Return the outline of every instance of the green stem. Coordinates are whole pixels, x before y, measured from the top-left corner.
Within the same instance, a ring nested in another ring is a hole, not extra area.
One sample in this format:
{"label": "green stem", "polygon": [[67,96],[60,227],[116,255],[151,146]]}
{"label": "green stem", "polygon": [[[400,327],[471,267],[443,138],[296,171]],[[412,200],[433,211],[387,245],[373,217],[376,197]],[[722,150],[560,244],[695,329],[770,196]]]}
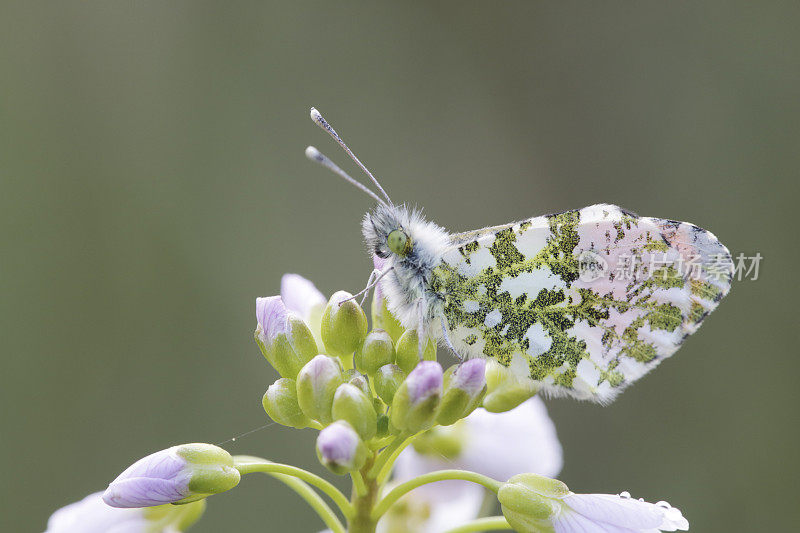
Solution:
{"label": "green stem", "polygon": [[353,514],[348,521],[348,533],[375,533],[377,523],[377,519],[373,518],[372,513],[375,503],[380,494],[380,487],[374,478],[368,477],[367,473],[371,468],[376,455],[373,455],[364,466],[360,472],[353,472],[352,476],[354,483],[353,496],[351,502],[354,510]]}
{"label": "green stem", "polygon": [[235,466],[242,475],[255,472],[292,476],[318,488],[324,493],[330,497],[332,501],[336,504],[344,515],[348,518],[353,512],[353,508],[345,495],[329,482],[322,478],[312,473],[300,468],[285,464],[273,463],[267,460],[261,458],[249,456],[234,456]]}
{"label": "green stem", "polygon": [[369,471],[368,476],[369,477],[374,479],[378,477],[387,461],[396,453],[399,454],[408,439],[410,440],[409,434],[401,433],[387,446],[379,454],[376,460]]}
{"label": "green stem", "polygon": [[360,496],[364,496],[368,490],[364,479],[360,472],[356,471],[351,472],[351,476],[356,495]]}
{"label": "green stem", "polygon": [[392,452],[386,459],[383,466],[378,474],[378,483],[382,486],[391,473],[394,463],[402,451],[410,444],[411,444],[416,436],[412,436],[402,441],[400,445],[395,449]]}
{"label": "green stem", "polygon": [[270,475],[281,481],[294,490],[299,495],[308,502],[320,517],[328,528],[334,533],[347,533],[341,522],[329,506],[325,502],[309,485],[297,478],[284,474],[265,472]]}
{"label": "green stem", "polygon": [[502,483],[478,473],[461,470],[441,470],[421,475],[397,486],[388,493],[375,507],[373,511],[372,517],[376,520],[386,512],[391,506],[395,502],[404,495],[414,489],[420,486],[442,480],[464,480],[473,482],[479,484],[496,493]]}
{"label": "green stem", "polygon": [[494,516],[477,519],[455,528],[447,530],[445,533],[464,533],[481,532],[497,530],[511,530],[513,529],[503,516]]}

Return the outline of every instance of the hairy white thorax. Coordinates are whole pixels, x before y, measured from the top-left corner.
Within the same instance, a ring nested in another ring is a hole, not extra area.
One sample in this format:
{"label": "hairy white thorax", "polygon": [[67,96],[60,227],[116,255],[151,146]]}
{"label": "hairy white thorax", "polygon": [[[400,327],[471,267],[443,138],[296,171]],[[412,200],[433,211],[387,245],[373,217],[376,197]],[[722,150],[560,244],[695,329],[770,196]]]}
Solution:
{"label": "hairy white thorax", "polygon": [[[443,254],[450,242],[450,236],[446,230],[434,223],[425,220],[421,213],[404,205],[399,206],[378,204],[375,209],[366,214],[362,223],[362,231],[369,253],[383,261],[382,272],[388,272],[379,282],[389,310],[395,315],[404,327],[411,329],[425,329],[426,334],[436,336],[438,328],[433,328],[431,323],[439,316],[442,303],[439,297],[427,288],[431,272],[442,260]],[[388,249],[387,240],[388,234],[397,229],[404,231],[411,240],[411,249],[403,258]]]}

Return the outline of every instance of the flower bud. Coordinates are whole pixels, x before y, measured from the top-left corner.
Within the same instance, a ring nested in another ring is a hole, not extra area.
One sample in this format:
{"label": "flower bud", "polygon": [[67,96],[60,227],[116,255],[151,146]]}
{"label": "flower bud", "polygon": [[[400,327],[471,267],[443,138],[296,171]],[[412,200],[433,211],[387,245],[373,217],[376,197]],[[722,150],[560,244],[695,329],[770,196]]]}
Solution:
{"label": "flower bud", "polygon": [[472,359],[448,369],[445,378],[444,392],[440,410],[437,420],[440,425],[447,426],[468,415],[479,405],[486,388],[485,371],[485,359]]}
{"label": "flower bud", "polygon": [[321,335],[326,348],[330,353],[341,357],[351,354],[361,345],[367,334],[368,324],[366,316],[363,310],[348,292],[338,291],[331,297],[322,317],[321,330]]}
{"label": "flower bud", "polygon": [[337,387],[334,397],[332,407],[332,416],[334,420],[343,420],[349,423],[356,431],[363,440],[368,440],[375,436],[377,429],[377,415],[373,407],[371,399],[358,388],[352,384],[346,383]]}
{"label": "flower bud", "polygon": [[344,381],[340,365],[337,360],[325,355],[318,355],[306,364],[300,371],[297,377],[297,397],[300,408],[305,415],[326,425],[332,421],[331,412],[334,395],[337,388]]}
{"label": "flower bud", "polygon": [[299,429],[306,428],[311,424],[311,420],[301,410],[298,402],[296,381],[289,378],[280,378],[267,389],[262,399],[262,404],[268,416],[276,422],[285,426],[292,427]]}
{"label": "flower bud", "polygon": [[488,360],[485,373],[487,388],[486,395],[483,400],[483,407],[488,411],[496,413],[507,411],[512,409],[537,393],[539,389],[528,380],[520,380],[509,368],[502,365],[493,360]]}
{"label": "flower bud", "polygon": [[367,452],[366,447],[354,429],[347,422],[339,420],[320,431],[317,440],[317,454],[320,462],[334,473],[340,475],[362,468],[366,462]]}
{"label": "flower bud", "polygon": [[436,347],[432,341],[428,339],[420,355],[419,338],[416,330],[406,330],[397,342],[396,349],[396,362],[405,372],[410,373],[420,360],[436,361]]}
{"label": "flower bud", "polygon": [[401,384],[405,379],[407,374],[395,364],[389,364],[380,368],[373,378],[373,384],[378,397],[387,405],[391,405],[395,394]]}
{"label": "flower bud", "polygon": [[436,361],[421,361],[401,384],[392,401],[391,422],[398,429],[414,433],[430,428],[435,422],[442,394],[443,374],[441,366]]}
{"label": "flower bud", "polygon": [[367,336],[362,346],[356,351],[354,359],[356,369],[364,374],[371,375],[375,374],[380,367],[394,362],[395,354],[394,346],[391,338],[387,332],[383,330],[372,330]]}
{"label": "flower bud", "polygon": [[364,375],[353,369],[349,369],[351,370],[345,371],[344,375],[346,382],[357,387],[360,390],[369,397],[373,396],[372,395],[367,379]]}
{"label": "flower bud", "polygon": [[147,507],[161,505],[167,503],[189,503],[231,489],[239,483],[240,473],[233,465],[233,460],[228,452],[214,445],[198,443],[177,446],[154,453],[137,461],[116,478],[108,487],[103,495],[103,500],[112,507]]}
{"label": "flower bud", "polygon": [[[380,281],[376,286],[373,295],[371,309],[373,327],[376,329],[381,329],[387,332],[391,336],[392,341],[396,343],[405,330],[395,316],[389,311],[386,300],[383,295]],[[384,270],[386,260],[373,255],[374,268],[380,271]]]}
{"label": "flower bud", "polygon": [[455,424],[444,427],[434,427],[422,433],[415,438],[412,443],[413,449],[419,454],[424,457],[430,457],[436,460],[442,459],[449,465],[455,465],[459,457],[469,443],[467,442],[469,433],[463,424]]}
{"label": "flower bud", "polygon": [[307,325],[297,316],[288,310],[279,296],[256,298],[256,312],[258,324],[255,335],[256,340],[264,356],[277,371],[284,377],[295,378],[298,372],[306,362],[319,353],[314,337]]}
{"label": "flower bud", "polygon": [[390,433],[390,424],[388,415],[382,413],[377,416],[377,429],[376,436],[379,438],[387,437]]}
{"label": "flower bud", "polygon": [[552,519],[561,511],[561,505],[556,499],[569,495],[570,491],[565,484],[560,481],[533,474],[521,474],[512,477],[499,488],[498,495],[503,514],[511,526],[518,531],[552,531]]}

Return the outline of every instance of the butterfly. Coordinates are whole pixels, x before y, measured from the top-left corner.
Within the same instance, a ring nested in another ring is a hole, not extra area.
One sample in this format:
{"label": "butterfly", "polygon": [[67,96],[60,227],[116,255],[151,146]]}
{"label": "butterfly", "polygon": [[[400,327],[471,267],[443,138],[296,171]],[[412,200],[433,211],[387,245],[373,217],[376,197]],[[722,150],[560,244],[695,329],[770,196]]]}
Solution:
{"label": "butterfly", "polygon": [[459,358],[489,357],[551,396],[567,396],[605,404],[676,351],[729,291],[734,268],[729,251],[713,234],[690,223],[640,216],[614,205],[602,204],[453,235],[407,205],[395,205],[375,178],[316,109],[311,108],[311,119],[330,134],[374,183],[380,195],[348,175],[314,147],[307,147],[306,156],[330,169],[372,197],[378,204],[362,218],[362,233],[369,252],[381,268],[374,271],[362,293],[378,285],[391,313],[406,327],[449,347]]}

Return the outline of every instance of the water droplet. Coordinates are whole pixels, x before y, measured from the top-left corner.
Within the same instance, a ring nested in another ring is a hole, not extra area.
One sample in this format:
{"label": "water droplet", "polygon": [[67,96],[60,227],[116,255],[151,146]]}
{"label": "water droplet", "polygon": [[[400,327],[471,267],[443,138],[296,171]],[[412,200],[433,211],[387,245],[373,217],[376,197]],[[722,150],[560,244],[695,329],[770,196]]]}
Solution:
{"label": "water droplet", "polygon": [[644,498],[639,498],[638,501],[640,502],[644,502]]}
{"label": "water droplet", "polygon": [[630,499],[631,497],[630,493],[626,491],[624,491],[620,493],[617,495],[621,498],[626,499]]}
{"label": "water droplet", "polygon": [[664,501],[660,501],[655,504],[658,507],[665,509],[671,509],[671,505],[668,502]]}

